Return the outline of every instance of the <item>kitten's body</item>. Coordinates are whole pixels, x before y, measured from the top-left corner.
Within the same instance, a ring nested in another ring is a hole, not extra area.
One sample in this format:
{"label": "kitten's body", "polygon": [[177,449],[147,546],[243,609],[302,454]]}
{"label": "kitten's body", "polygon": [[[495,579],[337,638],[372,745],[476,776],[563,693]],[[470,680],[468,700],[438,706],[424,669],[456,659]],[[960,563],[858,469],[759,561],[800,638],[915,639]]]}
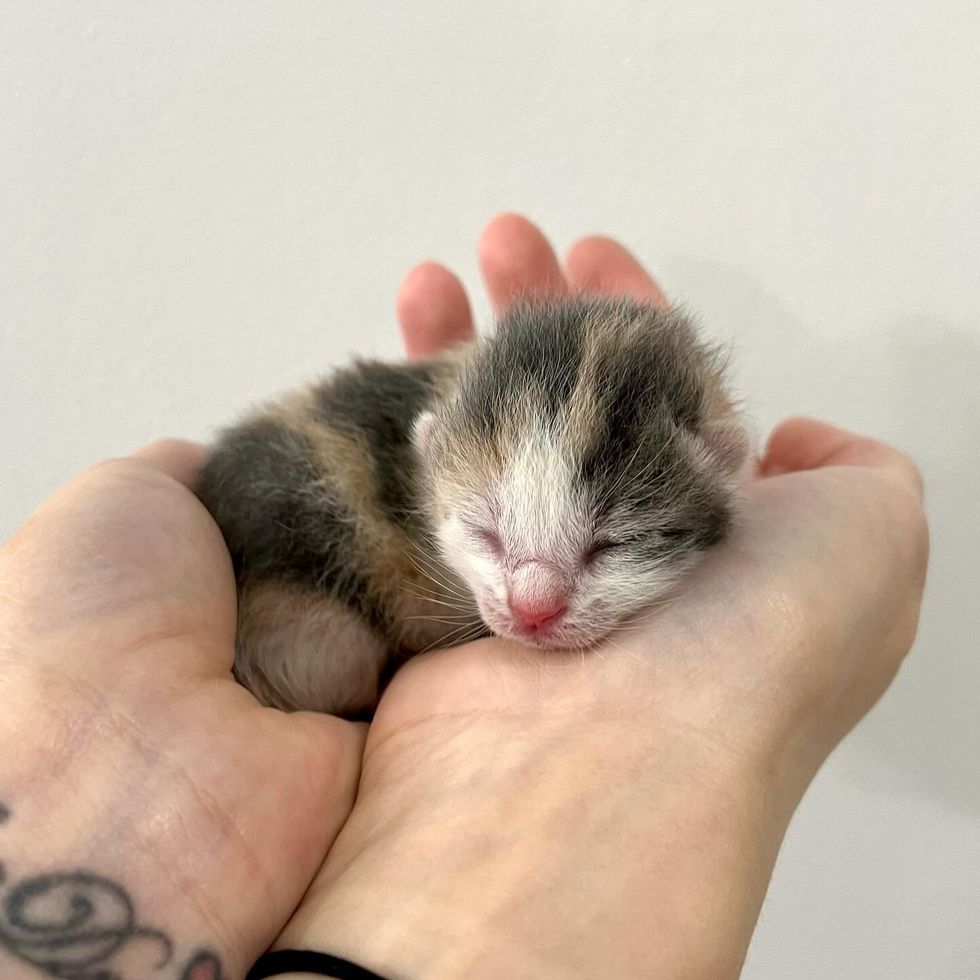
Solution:
{"label": "kitten's body", "polygon": [[[411,439],[414,420],[446,392],[457,376],[459,354],[429,361],[395,365],[365,363],[335,374],[266,408],[225,433],[203,471],[199,493],[221,528],[233,558],[239,587],[238,638],[235,669],[239,679],[265,702],[281,707],[353,712],[370,707],[376,699],[379,676],[390,658],[411,655],[436,644],[454,629],[445,621],[456,616],[463,587],[438,560],[431,544],[431,529],[420,508],[419,467]],[[471,605],[469,621],[477,619],[476,607]]]}
{"label": "kitten's body", "polygon": [[588,646],[623,617],[663,592],[703,549],[723,537],[732,517],[732,476],[744,455],[744,441],[725,392],[717,359],[682,315],[624,301],[571,300],[549,306],[519,307],[506,317],[495,335],[469,348],[416,364],[359,364],[265,409],[223,434],[203,473],[199,493],[221,527],[234,560],[240,593],[236,674],[262,701],[282,707],[352,713],[374,705],[383,669],[395,659],[484,633],[487,619],[497,631],[517,635],[510,609],[553,593],[562,603],[556,626],[528,626],[524,638],[540,646]]}

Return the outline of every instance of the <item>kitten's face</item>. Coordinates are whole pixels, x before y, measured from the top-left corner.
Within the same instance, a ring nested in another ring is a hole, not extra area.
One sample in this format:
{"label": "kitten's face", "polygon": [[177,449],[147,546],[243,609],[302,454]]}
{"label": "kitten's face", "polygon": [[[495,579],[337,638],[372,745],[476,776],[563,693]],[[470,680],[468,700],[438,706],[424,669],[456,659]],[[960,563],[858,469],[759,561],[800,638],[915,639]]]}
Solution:
{"label": "kitten's face", "polygon": [[733,475],[747,453],[743,431],[731,418],[714,355],[698,341],[688,321],[676,314],[627,302],[578,299],[547,307],[520,307],[508,314],[495,337],[477,348],[453,397],[417,421],[416,438],[434,529],[443,558],[470,588],[485,622],[494,632],[545,648],[588,647],[667,592],[707,547],[723,537],[731,521]]}
{"label": "kitten's face", "polygon": [[584,452],[574,435],[531,422],[509,452],[499,457],[477,446],[469,459],[454,442],[429,431],[425,441],[438,460],[426,468],[432,482],[436,537],[444,560],[469,587],[487,624],[495,633],[543,648],[580,648],[590,646],[669,591],[706,548],[723,537],[730,520],[730,490],[722,468],[704,441],[671,425],[664,428],[659,439],[631,458]]}

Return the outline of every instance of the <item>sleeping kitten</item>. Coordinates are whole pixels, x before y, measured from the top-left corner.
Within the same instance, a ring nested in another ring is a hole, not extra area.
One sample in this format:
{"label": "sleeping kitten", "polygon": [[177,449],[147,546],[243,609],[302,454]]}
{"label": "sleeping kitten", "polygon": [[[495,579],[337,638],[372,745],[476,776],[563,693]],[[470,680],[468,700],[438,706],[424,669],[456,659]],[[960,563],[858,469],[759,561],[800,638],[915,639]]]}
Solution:
{"label": "sleeping kitten", "polygon": [[429,360],[406,364],[360,363],[269,406],[222,434],[203,472],[198,493],[225,535],[239,582],[239,618],[235,669],[238,678],[268,705],[350,714],[374,707],[382,673],[401,657],[493,632],[544,649],[587,648],[667,591],[732,525],[736,478],[746,456],[749,442],[724,389],[721,361],[681,313],[625,300],[578,298],[513,308],[489,338]]}

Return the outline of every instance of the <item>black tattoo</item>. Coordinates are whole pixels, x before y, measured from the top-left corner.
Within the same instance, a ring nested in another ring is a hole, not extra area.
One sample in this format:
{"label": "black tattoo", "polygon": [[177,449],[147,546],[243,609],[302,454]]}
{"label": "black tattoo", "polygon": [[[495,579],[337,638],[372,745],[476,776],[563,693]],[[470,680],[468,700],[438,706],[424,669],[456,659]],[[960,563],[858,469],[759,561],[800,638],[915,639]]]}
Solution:
{"label": "black tattoo", "polygon": [[18,956],[54,977],[110,979],[112,973],[101,970],[123,947],[135,941],[146,941],[158,947],[153,968],[159,970],[171,960],[173,953],[172,943],[162,932],[137,925],[131,900],[122,888],[110,880],[83,871],[36,876],[11,887],[3,899],[0,941]]}
{"label": "black tattoo", "polygon": [[[132,899],[119,884],[107,878],[85,871],[48,873],[8,884],[4,868],[0,863],[0,886],[8,885],[7,890],[0,889],[0,948],[37,969],[41,975],[60,980],[132,980],[114,968],[112,962],[122,951],[140,943],[148,945],[149,969],[157,973],[173,961],[173,942],[164,932],[138,924]],[[201,951],[194,954],[178,974],[179,980],[224,980],[220,962],[213,953]],[[0,825],[10,817],[10,810],[0,803]]]}

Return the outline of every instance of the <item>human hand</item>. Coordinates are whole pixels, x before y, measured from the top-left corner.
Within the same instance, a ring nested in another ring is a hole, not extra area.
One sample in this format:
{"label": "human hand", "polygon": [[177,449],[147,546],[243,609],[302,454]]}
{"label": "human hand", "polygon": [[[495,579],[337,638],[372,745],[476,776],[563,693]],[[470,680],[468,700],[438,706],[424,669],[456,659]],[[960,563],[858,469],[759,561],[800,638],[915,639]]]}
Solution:
{"label": "human hand", "polygon": [[321,862],[352,802],[360,763],[363,728],[334,718],[264,709],[231,678],[236,592],[230,561],[217,527],[189,488],[201,460],[201,449],[187,443],[165,442],[86,471],[57,492],[0,549],[0,744],[0,973],[5,979],[157,976],[201,980],[240,976],[280,929]]}
{"label": "human hand", "polygon": [[[737,976],[787,821],[824,757],[884,692],[914,638],[926,564],[927,540],[918,474],[908,459],[888,447],[817,422],[796,419],[778,427],[747,487],[740,526],[685,584],[682,594],[584,657],[538,652],[496,639],[418,657],[401,670],[385,694],[369,733],[357,803],[316,881],[277,945],[329,949],[396,977],[726,977]],[[564,274],[541,232],[513,215],[490,224],[481,242],[481,265],[494,306],[501,310],[520,294],[555,295],[571,289],[664,301],[658,287],[624,249],[605,238],[584,239],[568,254]],[[398,308],[410,354],[424,354],[473,334],[465,292],[449,271],[427,263],[408,275]]]}

